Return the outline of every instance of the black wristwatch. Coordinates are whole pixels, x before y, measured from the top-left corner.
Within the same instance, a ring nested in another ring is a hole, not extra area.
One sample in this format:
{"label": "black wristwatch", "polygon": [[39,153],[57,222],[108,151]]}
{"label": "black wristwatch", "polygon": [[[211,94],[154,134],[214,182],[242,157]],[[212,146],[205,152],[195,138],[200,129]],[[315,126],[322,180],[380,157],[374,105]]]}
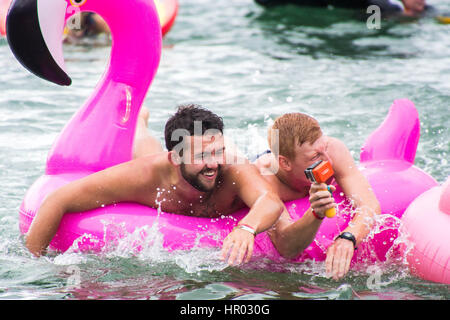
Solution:
{"label": "black wristwatch", "polygon": [[345,239],[350,241],[352,242],[354,246],[354,250],[357,250],[356,243],[356,239],[354,235],[352,233],[348,232],[344,232],[335,238],[336,241],[339,238]]}

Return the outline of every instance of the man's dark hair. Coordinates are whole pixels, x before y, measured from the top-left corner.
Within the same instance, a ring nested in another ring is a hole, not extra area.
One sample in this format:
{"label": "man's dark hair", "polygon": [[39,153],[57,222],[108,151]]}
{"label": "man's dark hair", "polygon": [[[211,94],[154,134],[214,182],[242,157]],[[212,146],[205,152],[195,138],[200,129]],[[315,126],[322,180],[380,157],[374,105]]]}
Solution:
{"label": "man's dark hair", "polygon": [[186,104],[178,106],[177,111],[167,122],[165,126],[165,140],[166,148],[170,151],[180,142],[179,140],[173,141],[172,138],[172,133],[178,129],[185,129],[191,137],[195,134],[199,134],[200,130],[197,129],[199,132],[194,132],[194,122],[198,121],[201,125],[201,132],[202,136],[207,130],[212,129],[218,130],[223,134],[224,123],[221,117],[197,104]]}

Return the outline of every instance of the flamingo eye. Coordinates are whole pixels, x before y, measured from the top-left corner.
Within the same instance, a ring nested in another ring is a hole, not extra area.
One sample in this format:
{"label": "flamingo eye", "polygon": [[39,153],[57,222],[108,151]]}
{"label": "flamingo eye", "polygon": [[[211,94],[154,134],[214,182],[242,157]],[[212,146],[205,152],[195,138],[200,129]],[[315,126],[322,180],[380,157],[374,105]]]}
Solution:
{"label": "flamingo eye", "polygon": [[70,0],[71,5],[74,7],[80,7],[84,5],[87,1],[88,0]]}

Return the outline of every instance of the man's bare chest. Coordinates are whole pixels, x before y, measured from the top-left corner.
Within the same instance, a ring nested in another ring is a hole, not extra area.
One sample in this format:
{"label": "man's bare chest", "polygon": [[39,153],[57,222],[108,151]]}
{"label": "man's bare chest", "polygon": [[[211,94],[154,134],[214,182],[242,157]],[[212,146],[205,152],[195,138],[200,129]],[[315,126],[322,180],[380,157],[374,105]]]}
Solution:
{"label": "man's bare chest", "polygon": [[158,204],[163,212],[167,212],[184,215],[199,217],[207,217],[212,218],[230,214],[240,209],[245,206],[241,200],[235,195],[214,195],[210,196],[200,196],[195,199],[185,200],[168,197],[161,199]]}

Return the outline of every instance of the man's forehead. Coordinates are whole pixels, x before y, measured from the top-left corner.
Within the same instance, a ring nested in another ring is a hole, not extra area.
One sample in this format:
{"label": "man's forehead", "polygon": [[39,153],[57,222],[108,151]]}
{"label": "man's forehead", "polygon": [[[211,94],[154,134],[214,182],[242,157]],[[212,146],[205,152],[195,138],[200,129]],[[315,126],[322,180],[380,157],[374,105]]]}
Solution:
{"label": "man's forehead", "polygon": [[191,136],[189,136],[187,140],[188,140],[191,147],[198,148],[204,148],[223,145],[224,143],[224,138],[222,134],[223,133],[217,132],[219,133],[213,133],[211,134],[207,133],[201,136],[197,135]]}
{"label": "man's forehead", "polygon": [[324,136],[320,136],[314,143],[311,144],[308,140],[301,145],[296,144],[295,147],[297,153],[305,153],[322,152],[324,148],[325,144],[324,143],[325,141]]}

